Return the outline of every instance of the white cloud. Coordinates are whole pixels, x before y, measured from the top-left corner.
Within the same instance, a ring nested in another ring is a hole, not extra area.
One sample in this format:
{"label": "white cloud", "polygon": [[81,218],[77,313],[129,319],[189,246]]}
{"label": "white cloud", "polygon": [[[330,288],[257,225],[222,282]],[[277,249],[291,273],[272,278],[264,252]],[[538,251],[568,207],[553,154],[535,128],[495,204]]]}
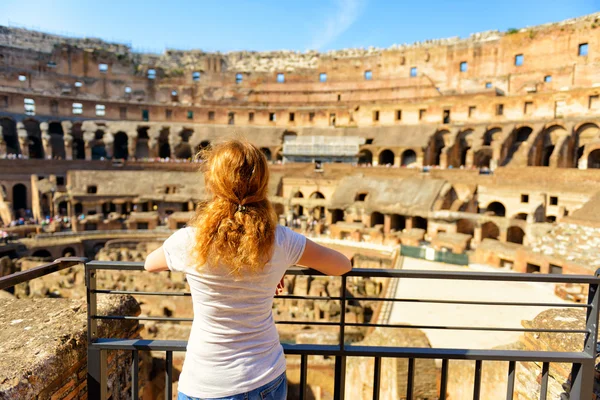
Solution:
{"label": "white cloud", "polygon": [[319,30],[313,39],[310,47],[311,49],[320,50],[332,42],[345,32],[359,17],[363,11],[366,0],[335,0],[335,12],[326,19],[322,30]]}

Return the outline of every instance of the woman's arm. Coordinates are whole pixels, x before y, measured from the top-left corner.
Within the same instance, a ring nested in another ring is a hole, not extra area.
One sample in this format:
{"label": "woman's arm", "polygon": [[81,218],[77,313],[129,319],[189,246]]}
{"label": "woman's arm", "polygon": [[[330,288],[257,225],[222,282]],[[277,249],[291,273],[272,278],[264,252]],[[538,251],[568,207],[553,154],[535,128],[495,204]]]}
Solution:
{"label": "woman's arm", "polygon": [[152,272],[157,272],[164,271],[168,270],[168,267],[163,246],[160,246],[148,255],[146,258],[144,266],[145,270]]}
{"label": "woman's arm", "polygon": [[304,251],[297,264],[306,267],[312,268],[327,275],[333,275],[335,276],[342,275],[350,271],[352,267],[350,260],[340,252],[334,250],[318,244],[306,238],[306,243]]}

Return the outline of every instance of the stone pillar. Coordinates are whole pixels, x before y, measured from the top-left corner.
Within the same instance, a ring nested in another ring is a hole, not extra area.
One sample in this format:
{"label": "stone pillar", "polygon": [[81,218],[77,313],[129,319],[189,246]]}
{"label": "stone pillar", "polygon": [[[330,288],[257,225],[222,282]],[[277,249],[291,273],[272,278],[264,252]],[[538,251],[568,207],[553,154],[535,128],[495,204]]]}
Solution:
{"label": "stone pillar", "polygon": [[159,155],[159,151],[158,140],[160,136],[160,128],[156,126],[153,126],[148,129],[148,153],[150,158],[157,158]]}
{"label": "stone pillar", "polygon": [[474,234],[472,244],[473,242],[474,247],[476,247],[480,242],[481,244],[482,236],[482,229],[481,225],[478,225],[474,227]]}
{"label": "stone pillar", "polygon": [[405,219],[405,229],[407,230],[411,230],[413,227],[413,217],[408,217],[406,218]]}
{"label": "stone pillar", "polygon": [[53,157],[53,153],[50,138],[51,140],[49,133],[48,134],[49,126],[47,122],[41,122],[40,125],[41,137],[43,149],[44,154],[46,159],[52,159]]}
{"label": "stone pillar", "polygon": [[416,156],[417,154],[416,162],[420,167],[424,166],[424,153],[421,149],[419,152],[418,150]]}
{"label": "stone pillar", "polygon": [[498,167],[500,163],[501,153],[501,146],[499,145],[493,145],[493,149],[492,158],[490,161],[490,169],[494,170]]}
{"label": "stone pillar", "polygon": [[507,238],[508,228],[506,227],[504,227],[500,229],[500,233],[499,240],[502,242],[507,242]]}
{"label": "stone pillar", "polygon": [[73,148],[72,123],[69,121],[63,121],[61,123],[63,130],[63,139],[65,150],[65,156],[66,160],[73,160]]}
{"label": "stone pillar", "polygon": [[83,138],[85,146],[85,160],[91,160],[92,158],[92,144],[95,139],[95,133],[93,132],[87,131],[83,131]]}
{"label": "stone pillar", "polygon": [[129,132],[127,133],[128,139],[128,158],[131,159],[135,159],[137,156],[137,146],[138,136],[137,131],[132,131],[134,132]]}
{"label": "stone pillar", "polygon": [[103,136],[103,141],[106,153],[106,157],[110,159],[113,157],[114,153],[114,136],[110,133],[105,133]]}
{"label": "stone pillar", "polygon": [[466,168],[472,168],[474,164],[474,151],[471,149],[469,149],[466,154],[465,167]]}
{"label": "stone pillar", "polygon": [[28,158],[29,156],[29,152],[28,135],[23,123],[18,121],[17,126],[17,131],[19,144],[21,152],[24,158]]}
{"label": "stone pillar", "polygon": [[440,162],[439,164],[440,168],[448,168],[448,152],[445,148],[440,155]]}
{"label": "stone pillar", "polygon": [[388,235],[390,233],[391,227],[391,215],[387,214],[384,214],[384,222],[383,231],[384,235]]}

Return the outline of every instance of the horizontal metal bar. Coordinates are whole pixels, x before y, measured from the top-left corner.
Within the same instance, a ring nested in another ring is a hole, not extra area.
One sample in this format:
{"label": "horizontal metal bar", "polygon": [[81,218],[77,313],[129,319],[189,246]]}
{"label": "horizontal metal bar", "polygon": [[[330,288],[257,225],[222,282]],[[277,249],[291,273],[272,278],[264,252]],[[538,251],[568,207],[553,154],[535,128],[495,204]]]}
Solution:
{"label": "horizontal metal bar", "polygon": [[91,292],[99,294],[117,294],[136,295],[140,295],[173,296],[191,296],[191,292],[157,292],[137,291],[117,290],[97,289],[95,290],[91,290]]}
{"label": "horizontal metal bar", "polygon": [[[356,268],[344,275],[347,277],[371,277],[394,278],[431,279],[456,280],[510,281],[513,282],[531,282],[564,283],[600,284],[600,278],[593,275],[553,274],[538,274],[495,272],[474,272],[452,271],[427,271],[400,269],[380,269]],[[92,261],[86,264],[88,268],[93,269],[132,270],[143,270],[143,262]],[[318,276],[324,274],[316,270],[294,266],[285,271],[287,275],[313,275]]]}
{"label": "horizontal metal bar", "polygon": [[450,304],[473,305],[512,306],[552,307],[581,308],[589,308],[592,306],[588,304],[568,303],[538,303],[516,302],[504,302],[482,301],[445,300],[431,299],[393,298],[363,297],[354,297],[350,300],[367,301],[382,301],[416,303]]}
{"label": "horizontal metal bar", "polygon": [[63,257],[65,258],[60,258],[50,263],[41,265],[27,270],[17,272],[0,278],[0,291],[28,281],[77,265],[85,263],[88,258],[78,257]]}
{"label": "horizontal metal bar", "polygon": [[394,324],[355,323],[346,323],[345,326],[368,327],[397,328],[420,329],[430,329],[453,330],[482,331],[516,332],[532,332],[555,333],[590,333],[589,331],[584,329],[580,330],[554,329],[517,328],[486,327],[453,326],[422,325]]}
{"label": "horizontal metal bar", "polygon": [[144,316],[140,317],[132,316],[107,315],[106,315],[104,316],[90,316],[91,319],[108,320],[126,320],[149,321],[154,321],[175,322],[193,322],[193,318],[178,318],[160,317]]}
{"label": "horizontal metal bar", "polygon": [[287,325],[307,325],[314,326],[312,325],[319,326],[340,326],[340,322],[324,321],[293,321],[284,320],[280,321],[275,321],[276,324]]}
{"label": "horizontal metal bar", "polygon": [[[582,352],[521,351],[517,350],[490,350],[468,349],[420,348],[373,346],[356,346],[347,344],[342,351],[338,345],[300,344],[282,344],[285,353],[292,355],[320,355],[362,357],[379,357],[402,358],[434,359],[473,360],[502,361],[579,363],[593,360],[592,356]],[[110,339],[98,339],[91,343],[91,347],[103,350],[134,350],[157,351],[186,351],[187,341],[179,340]]]}

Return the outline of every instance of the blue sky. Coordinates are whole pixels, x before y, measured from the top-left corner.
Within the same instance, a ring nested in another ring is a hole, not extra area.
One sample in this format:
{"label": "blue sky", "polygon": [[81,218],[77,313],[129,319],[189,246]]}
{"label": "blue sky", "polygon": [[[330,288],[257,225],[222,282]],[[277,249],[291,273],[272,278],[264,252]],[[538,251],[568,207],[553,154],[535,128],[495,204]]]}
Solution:
{"label": "blue sky", "polygon": [[497,29],[502,31],[561,20],[600,11],[600,0],[357,0],[232,0],[210,1],[147,0],[143,1],[125,0],[116,1],[112,0],[0,0],[0,25],[20,26],[73,36],[99,37],[107,40],[131,44],[137,50],[161,52],[166,48],[187,49],[201,49],[207,51],[255,50],[259,51],[284,49],[305,51],[309,49],[326,50],[353,47],[388,47],[395,43],[399,44],[453,36],[465,37],[474,32]]}

